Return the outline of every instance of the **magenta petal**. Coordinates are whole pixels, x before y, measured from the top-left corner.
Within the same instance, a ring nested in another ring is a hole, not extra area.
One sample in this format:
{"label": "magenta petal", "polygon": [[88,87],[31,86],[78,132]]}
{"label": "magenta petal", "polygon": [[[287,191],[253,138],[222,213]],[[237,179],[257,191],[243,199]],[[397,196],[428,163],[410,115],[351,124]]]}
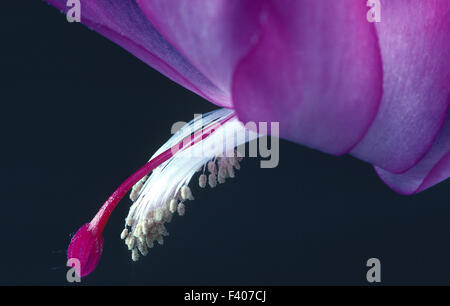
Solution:
{"label": "magenta petal", "polygon": [[450,88],[450,0],[406,0],[382,1],[381,22],[376,25],[382,54],[384,73],[384,93],[379,112],[375,120],[364,139],[352,150],[352,155],[395,173],[401,173],[412,167],[427,153],[434,141],[445,119],[449,102]]}
{"label": "magenta petal", "polygon": [[319,1],[294,0],[293,1],[269,1],[260,14],[261,37],[253,49],[239,64],[234,75],[232,95],[235,108],[242,121],[280,121],[280,136],[291,140],[333,154],[343,154],[349,151],[365,134],[376,115],[382,94],[382,79],[381,58],[374,26],[365,19],[368,9],[364,1],[346,1],[344,6],[340,1]]}
{"label": "magenta petal", "polygon": [[[107,1],[91,0],[81,0],[81,19],[82,23],[121,46],[149,65],[162,73],[171,79],[212,102],[224,107],[231,106],[229,94],[219,89],[166,41],[158,32],[148,20],[134,0]],[[67,11],[66,0],[46,0],[52,5],[65,12]]]}
{"label": "magenta petal", "polygon": [[215,0],[211,1],[199,0],[137,0],[139,5],[152,23],[165,38],[218,87],[226,92],[230,93],[232,73],[239,59],[246,54],[252,45],[252,39],[258,29],[258,15],[264,1],[244,0]]}
{"label": "magenta petal", "polygon": [[424,158],[412,168],[403,174],[393,174],[376,166],[375,169],[382,180],[393,189],[399,193],[407,195],[419,192],[428,188],[450,177],[450,117],[449,115],[437,139],[429,151]]}

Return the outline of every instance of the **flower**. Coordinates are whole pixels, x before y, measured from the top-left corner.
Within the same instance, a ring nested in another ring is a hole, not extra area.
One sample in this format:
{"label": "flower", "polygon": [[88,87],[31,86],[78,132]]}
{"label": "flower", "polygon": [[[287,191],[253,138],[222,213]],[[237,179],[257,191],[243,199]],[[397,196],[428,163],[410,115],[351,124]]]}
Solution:
{"label": "flower", "polygon": [[[88,223],[82,226],[73,237],[68,249],[68,259],[75,258],[80,261],[80,276],[85,276],[92,272],[98,263],[101,256],[103,243],[102,232],[114,208],[131,188],[130,199],[134,202],[125,221],[125,227],[121,235],[132,255],[132,260],[137,261],[140,254],[147,255],[148,249],[153,247],[155,241],[163,245],[163,236],[169,235],[164,225],[171,221],[173,213],[177,212],[180,216],[184,215],[185,207],[184,202],[195,199],[188,185],[196,172],[202,172],[199,178],[199,184],[202,188],[206,187],[206,181],[212,189],[218,183],[224,183],[226,179],[234,177],[234,170],[240,168],[239,162],[241,159],[235,147],[259,137],[257,133],[246,129],[242,123],[238,121],[234,112],[226,109],[220,109],[195,119],[183,127],[153,155],[150,161],[120,185],[104,204],[93,219]],[[230,139],[234,139],[232,144],[225,143]],[[205,172],[207,166],[209,174],[207,179]],[[236,139],[235,134],[241,135]]]}
{"label": "flower", "polygon": [[[450,2],[446,0],[380,0],[381,23],[367,21],[366,1],[282,0],[125,0],[119,1],[85,0],[82,4],[81,22],[120,45],[169,78],[219,106],[234,110],[225,114],[214,113],[209,115],[209,120],[197,133],[212,141],[207,127],[219,123],[224,134],[230,126],[239,129],[236,118],[243,122],[251,121],[280,122],[280,137],[335,155],[350,154],[373,165],[380,178],[396,192],[407,195],[422,191],[448,178],[450,173],[450,120],[448,115],[450,100]],[[192,176],[192,166],[168,194],[154,196],[153,200],[142,200],[147,191],[142,177],[157,167],[146,186],[157,183],[163,176],[165,162],[176,165],[173,169],[189,166],[178,162],[176,155],[160,153],[166,158],[157,163],[158,155],[114,195],[89,225],[81,228],[73,238],[68,255],[81,257],[88,274],[95,266],[101,253],[101,231],[116,200],[135,184],[133,199],[145,202],[145,207],[131,206],[129,222],[133,235],[125,229],[122,236],[137,258],[137,248],[145,256],[146,237],[160,241],[165,232],[162,222],[169,221],[175,205],[170,201],[182,199],[181,188],[187,194],[186,184]],[[46,0],[65,13],[68,9],[65,0]],[[235,164],[237,156],[222,162],[222,169]],[[206,160],[195,160],[195,166],[217,159],[210,155]],[[174,136],[171,145],[182,140]],[[201,185],[206,185],[205,176],[201,176]]]}

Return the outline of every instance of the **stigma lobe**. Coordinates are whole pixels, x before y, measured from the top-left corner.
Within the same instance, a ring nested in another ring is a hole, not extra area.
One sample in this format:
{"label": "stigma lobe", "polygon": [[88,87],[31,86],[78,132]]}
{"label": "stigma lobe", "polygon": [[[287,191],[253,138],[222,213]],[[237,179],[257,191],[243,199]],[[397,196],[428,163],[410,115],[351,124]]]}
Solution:
{"label": "stigma lobe", "polygon": [[99,232],[90,229],[90,223],[87,223],[81,227],[72,238],[72,239],[68,248],[67,255],[68,259],[78,259],[80,266],[79,276],[83,277],[91,273],[96,267],[100,259],[102,253],[103,245],[103,238]]}

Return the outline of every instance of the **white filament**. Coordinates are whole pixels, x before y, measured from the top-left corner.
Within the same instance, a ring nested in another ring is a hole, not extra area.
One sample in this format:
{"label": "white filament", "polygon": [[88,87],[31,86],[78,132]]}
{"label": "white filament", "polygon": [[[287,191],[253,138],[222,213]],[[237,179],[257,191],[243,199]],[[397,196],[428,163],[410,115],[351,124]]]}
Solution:
{"label": "white filament", "polygon": [[[142,180],[133,190],[131,197],[135,202],[130,208],[126,224],[131,227],[129,236],[135,236],[142,244],[153,245],[154,240],[162,240],[162,233],[166,233],[164,223],[170,221],[172,213],[177,210],[180,215],[184,214],[184,204],[177,202],[193,198],[187,185],[198,170],[207,168],[214,171],[210,175],[217,175],[220,183],[224,180],[223,171],[226,177],[234,177],[233,165],[237,170],[239,165],[234,154],[234,148],[259,137],[257,133],[246,129],[242,123],[235,117],[233,111],[225,109],[220,109],[196,118],[184,126],[163,145],[152,157],[153,158],[181,142],[192,134],[223,120],[228,118],[229,120],[215,128],[215,131],[204,139],[195,143],[189,147],[178,151],[168,160],[156,168],[147,179]],[[218,158],[219,171],[212,165]],[[146,249],[138,244],[138,249],[144,249],[144,254]],[[132,252],[135,260],[136,252]],[[233,155],[228,158],[230,151]],[[135,248],[134,244],[131,249]]]}

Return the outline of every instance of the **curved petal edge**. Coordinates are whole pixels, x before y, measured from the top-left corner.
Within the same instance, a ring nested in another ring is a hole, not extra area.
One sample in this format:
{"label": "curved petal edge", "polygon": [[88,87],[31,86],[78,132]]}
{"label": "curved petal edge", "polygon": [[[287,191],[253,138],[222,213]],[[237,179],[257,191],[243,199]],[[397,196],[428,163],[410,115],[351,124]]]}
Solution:
{"label": "curved petal edge", "polygon": [[438,137],[429,151],[419,163],[405,173],[399,174],[394,174],[375,166],[375,169],[380,178],[390,187],[395,191],[404,195],[409,195],[420,192],[441,182],[450,177],[450,116],[447,116],[447,119]]}

